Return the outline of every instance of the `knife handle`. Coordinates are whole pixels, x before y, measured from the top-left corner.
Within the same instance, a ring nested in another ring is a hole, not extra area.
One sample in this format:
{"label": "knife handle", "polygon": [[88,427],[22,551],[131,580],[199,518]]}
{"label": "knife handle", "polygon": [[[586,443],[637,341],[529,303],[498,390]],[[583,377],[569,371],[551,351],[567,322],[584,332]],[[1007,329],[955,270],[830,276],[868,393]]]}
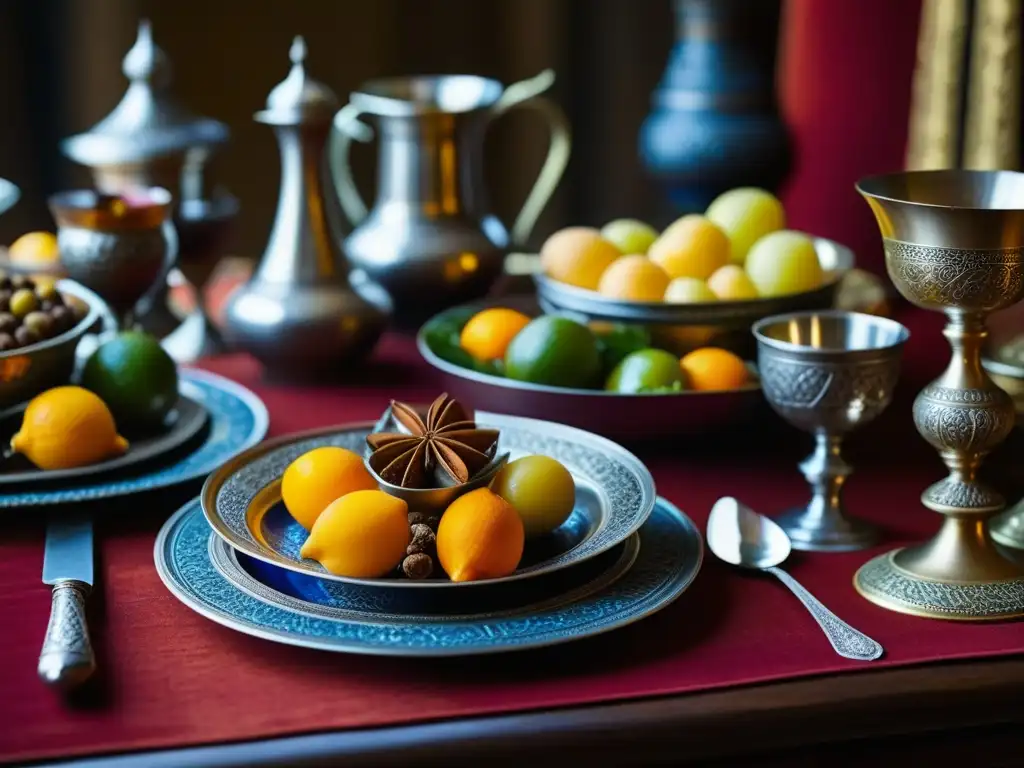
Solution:
{"label": "knife handle", "polygon": [[85,600],[90,588],[86,583],[75,580],[60,581],[53,586],[50,617],[39,660],[38,671],[39,677],[49,685],[68,690],[84,682],[95,670],[95,659],[89,636],[85,613]]}

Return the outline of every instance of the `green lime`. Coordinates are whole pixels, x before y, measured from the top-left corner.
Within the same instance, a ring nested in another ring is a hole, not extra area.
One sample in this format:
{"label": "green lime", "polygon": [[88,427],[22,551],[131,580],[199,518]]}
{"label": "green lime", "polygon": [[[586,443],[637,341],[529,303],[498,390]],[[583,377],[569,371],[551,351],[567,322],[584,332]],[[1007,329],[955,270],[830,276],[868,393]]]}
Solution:
{"label": "green lime", "polygon": [[588,328],[570,319],[554,315],[543,315],[533,320],[516,335],[507,348],[505,358],[505,373],[508,378],[540,384],[574,388],[590,388],[599,377],[601,360],[595,337]]}
{"label": "green lime", "polygon": [[87,361],[83,370],[81,384],[99,396],[111,410],[119,429],[129,432],[153,429],[162,423],[178,400],[178,375],[174,361],[155,338],[142,332],[131,331],[121,333],[100,345]]}
{"label": "green lime", "polygon": [[616,367],[606,381],[605,389],[613,392],[634,394],[644,392],[682,390],[685,386],[685,380],[678,358],[666,351],[657,349],[643,349],[627,355]]}

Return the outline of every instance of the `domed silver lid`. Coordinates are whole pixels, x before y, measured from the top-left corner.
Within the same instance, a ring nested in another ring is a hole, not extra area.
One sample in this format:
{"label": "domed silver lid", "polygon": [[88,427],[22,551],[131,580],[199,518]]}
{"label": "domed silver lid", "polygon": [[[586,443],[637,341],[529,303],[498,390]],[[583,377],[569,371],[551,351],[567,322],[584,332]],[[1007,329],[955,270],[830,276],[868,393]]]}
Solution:
{"label": "domed silver lid", "polygon": [[268,98],[266,108],[255,115],[257,121],[273,125],[293,125],[331,121],[341,105],[335,93],[324,84],[308,76],[304,64],[307,53],[307,48],[304,40],[300,35],[293,39],[289,54],[293,66],[287,77],[272,90]]}
{"label": "domed silver lid", "polygon": [[137,39],[124,58],[122,71],[129,80],[129,86],[120,102],[109,115],[86,132],[66,139],[62,144],[62,151],[72,160],[91,167],[141,162],[149,159],[188,151],[193,148],[221,144],[228,139],[228,129],[224,124],[212,119],[195,115],[180,104],[170,91],[171,67],[166,54],[153,42],[150,23],[144,19],[139,25]]}

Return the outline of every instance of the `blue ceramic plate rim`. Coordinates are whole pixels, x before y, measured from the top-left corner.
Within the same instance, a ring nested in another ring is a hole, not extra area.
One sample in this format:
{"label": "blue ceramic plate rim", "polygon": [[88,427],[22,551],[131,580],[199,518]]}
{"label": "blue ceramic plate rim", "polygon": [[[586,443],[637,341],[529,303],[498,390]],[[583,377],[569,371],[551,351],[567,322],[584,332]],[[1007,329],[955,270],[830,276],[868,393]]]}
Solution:
{"label": "blue ceramic plate rim", "polygon": [[[358,579],[332,574],[314,561],[295,560],[259,543],[248,526],[248,510],[254,499],[282,475],[285,467],[302,453],[315,447],[338,444],[350,433],[360,435],[359,443],[373,426],[364,422],[328,427],[281,436],[236,456],[208,476],[201,492],[203,510],[211,529],[231,546],[256,559],[303,574],[356,585],[415,589],[470,588],[528,578],[568,567],[614,547],[640,528],[652,511],[656,496],[653,478],[641,460],[619,444],[601,436],[574,427],[536,419],[476,411],[476,423],[500,429],[499,452],[511,450],[552,456],[584,476],[603,506],[596,530],[580,543],[565,552],[501,578],[458,583],[439,579],[419,581],[399,578]],[[636,489],[618,488],[596,481],[601,472],[610,472],[616,469]],[[516,445],[516,436],[528,432],[529,445]],[[577,461],[564,458],[574,448],[578,451]],[[584,473],[582,461],[605,466],[592,466]],[[617,457],[615,468],[607,458]],[[549,446],[538,448],[546,440]]]}
{"label": "blue ceramic plate rim", "polygon": [[158,468],[144,474],[107,483],[99,483],[55,490],[0,495],[0,509],[6,508],[67,503],[112,498],[179,485],[205,477],[226,461],[260,442],[269,428],[269,413],[260,398],[245,387],[217,374],[196,369],[180,369],[179,377],[183,393],[202,404],[208,410],[211,423],[206,441],[178,463],[191,460],[198,453],[223,440],[223,435],[219,434],[218,426],[222,426],[218,419],[221,414],[207,403],[205,397],[197,397],[193,388],[205,387],[231,396],[247,409],[252,419],[252,425],[247,434],[227,453],[216,452],[211,458],[184,475],[168,474],[155,482],[152,476],[166,473],[175,466]]}
{"label": "blue ceramic plate rim", "polygon": [[[683,562],[645,563],[644,557],[657,549],[658,537],[653,544],[642,544],[635,566],[607,588],[581,600],[544,613],[504,619],[504,626],[514,631],[504,632],[502,621],[424,623],[418,622],[402,628],[392,624],[355,623],[321,618],[273,607],[239,590],[220,575],[209,560],[209,539],[205,526],[196,544],[193,561],[183,570],[166,555],[184,526],[200,516],[196,498],[181,508],[161,528],[154,545],[154,562],[159,576],[169,591],[191,610],[226,628],[273,642],[319,650],[359,654],[416,657],[469,656],[539,648],[599,635],[641,620],[672,604],[693,582],[702,566],[704,553],[703,537],[690,518],[668,501],[659,497],[656,504],[680,529],[680,537],[688,545],[685,552],[674,546],[666,546],[661,554]],[[476,635],[488,638],[488,644],[438,645],[433,633],[474,629]],[[579,617],[571,631],[559,632],[550,625],[570,611]],[[539,629],[533,637],[520,637],[514,632],[516,624],[530,621]],[[661,574],[657,583],[635,584],[646,569]],[[423,643],[398,642],[403,633]],[[220,588],[218,601],[210,596],[210,586]],[[238,615],[240,609],[250,611],[250,619]],[[376,644],[363,633],[376,633]],[[347,630],[355,637],[338,637]]]}

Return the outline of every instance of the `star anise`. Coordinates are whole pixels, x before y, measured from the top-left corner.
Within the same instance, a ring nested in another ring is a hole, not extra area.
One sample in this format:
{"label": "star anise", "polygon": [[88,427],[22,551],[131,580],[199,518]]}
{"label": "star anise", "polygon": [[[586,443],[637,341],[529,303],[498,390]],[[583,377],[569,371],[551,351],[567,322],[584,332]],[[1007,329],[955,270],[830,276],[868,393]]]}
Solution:
{"label": "star anise", "polygon": [[430,405],[425,418],[407,404],[391,401],[391,418],[408,432],[378,432],[367,435],[367,443],[373,451],[369,459],[370,467],[386,482],[405,488],[441,487],[465,483],[491,461],[494,447],[499,435],[498,429],[479,429],[458,401],[443,393]]}

